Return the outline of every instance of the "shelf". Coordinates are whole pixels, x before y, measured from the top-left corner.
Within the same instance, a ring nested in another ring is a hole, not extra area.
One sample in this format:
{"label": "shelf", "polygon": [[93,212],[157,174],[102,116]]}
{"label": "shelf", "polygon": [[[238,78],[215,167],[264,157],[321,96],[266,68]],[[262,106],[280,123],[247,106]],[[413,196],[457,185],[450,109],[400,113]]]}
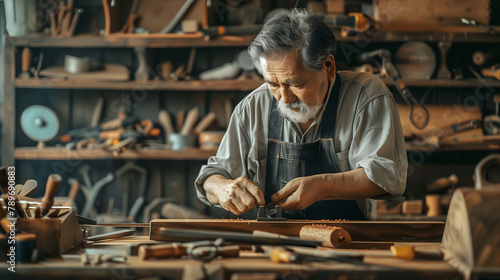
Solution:
{"label": "shelf", "polygon": [[[61,80],[49,78],[44,78],[36,79],[32,78],[28,79],[22,79],[18,78],[15,82],[16,88],[43,88],[66,89],[96,89],[119,90],[132,90],[136,89],[157,90],[199,91],[251,91],[260,86],[265,81],[258,79],[234,80],[204,81],[196,80],[175,82],[171,81],[157,81],[151,80],[146,83],[133,81],[119,82],[96,81],[82,80]],[[458,80],[440,80],[402,79],[408,87],[458,87],[462,88],[489,87],[500,87],[500,81],[495,80],[481,81],[476,79]],[[393,81],[387,78],[381,78],[387,86],[393,86]]]}
{"label": "shelf", "polygon": [[22,148],[16,148],[14,154],[14,159],[33,160],[73,160],[78,159],[87,160],[110,159],[146,159],[169,160],[206,160],[211,156],[215,155],[215,151],[207,151],[194,148],[190,148],[183,151],[160,150],[154,149],[127,150],[115,157],[111,152],[103,150],[70,150],[60,147],[47,147],[39,149],[35,147],[24,147]]}
{"label": "shelf", "polygon": [[[500,81],[496,80],[485,80],[481,81],[477,79],[456,80],[434,79],[429,80],[419,79],[403,79],[403,81],[407,86],[412,87],[465,87],[469,88],[482,87],[500,87]],[[381,78],[387,86],[393,86],[392,80],[388,78]]]}
{"label": "shelf", "polygon": [[[192,47],[247,47],[253,40],[256,35],[232,36],[222,36],[209,39],[205,39],[201,33],[189,35],[177,34],[127,34],[115,35],[104,37],[92,34],[83,34],[71,37],[50,37],[44,34],[38,33],[30,36],[18,37],[6,37],[6,41],[15,46],[76,48],[94,48],[109,47],[120,48],[143,47],[153,48]],[[487,42],[491,43],[500,42],[500,36],[487,33],[479,29],[473,28],[459,28],[448,31],[430,31],[416,32],[394,31],[379,31],[371,38],[364,35],[360,35],[348,38],[342,38],[340,35],[340,29],[336,27],[330,26],[334,33],[338,42],[344,42],[365,45],[369,43],[403,42],[416,41],[438,42],[440,41],[463,42]]]}
{"label": "shelf", "polygon": [[495,142],[473,143],[474,144],[468,143],[446,144],[438,146],[440,147],[435,147],[431,145],[416,145],[410,142],[406,142],[406,150],[409,152],[423,152],[429,154],[435,152],[443,152],[466,151],[500,151],[500,142]]}
{"label": "shelf", "polygon": [[33,79],[35,78],[25,79],[18,78],[15,82],[16,88],[42,88],[65,89],[96,89],[119,90],[132,90],[136,89],[157,90],[199,91],[239,91],[248,92],[253,90],[261,85],[263,81],[258,79],[230,80],[206,81],[195,80],[187,81],[179,81],[175,82],[171,81],[155,81],[151,80],[146,83],[133,81],[119,82],[114,82],[87,80],[61,80],[49,78]]}
{"label": "shelf", "polygon": [[241,47],[248,46],[255,36],[222,36],[206,40],[201,36],[179,35],[164,36],[167,34],[158,34],[159,36],[135,34],[131,35],[113,36],[104,37],[96,35],[84,34],[71,37],[49,37],[42,34],[36,34],[29,37],[7,37],[6,41],[16,46],[43,47],[80,48],[100,48],[104,47],[117,48],[146,47],[150,48],[195,47]]}

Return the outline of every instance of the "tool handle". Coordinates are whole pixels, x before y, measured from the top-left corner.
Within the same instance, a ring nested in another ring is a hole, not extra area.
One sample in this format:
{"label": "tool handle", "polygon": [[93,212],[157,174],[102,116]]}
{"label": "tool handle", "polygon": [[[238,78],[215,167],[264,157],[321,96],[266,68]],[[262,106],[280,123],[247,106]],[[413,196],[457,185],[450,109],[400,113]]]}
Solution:
{"label": "tool handle", "polygon": [[187,247],[179,243],[170,243],[172,244],[149,245],[141,245],[138,250],[138,255],[141,260],[145,260],[151,258],[163,259],[170,258],[178,258],[187,255]]}
{"label": "tool handle", "polygon": [[296,261],[297,261],[297,255],[292,252],[291,252],[279,247],[274,247],[276,248],[272,248],[269,252],[269,256],[272,262],[277,263],[292,263]]}
{"label": "tool handle", "polygon": [[25,47],[22,52],[21,59],[22,64],[21,67],[22,72],[29,72],[32,56],[31,50],[29,47]]}
{"label": "tool handle", "polygon": [[47,180],[45,194],[41,202],[42,214],[43,215],[47,214],[50,209],[53,205],[54,201],[54,197],[58,190],[60,186],[61,182],[61,176],[58,174],[50,174]]}
{"label": "tool handle", "polygon": [[[238,245],[226,245],[228,246],[218,247],[217,248],[213,257],[219,256],[224,257],[237,257],[239,256],[240,246]],[[196,258],[201,258],[210,256],[213,252],[211,248],[207,247],[197,247],[191,250],[190,254]]]}
{"label": "tool handle", "polygon": [[181,134],[186,135],[190,134],[199,116],[199,112],[198,108],[195,107],[189,111],[186,117],[186,119],[182,128],[180,132]]}
{"label": "tool handle", "polygon": [[448,177],[444,177],[440,178],[437,179],[428,185],[427,186],[427,191],[434,191],[445,188],[449,186],[456,185],[458,182],[458,176],[455,174],[453,174]]}
{"label": "tool handle", "polygon": [[166,134],[170,134],[175,132],[173,126],[171,118],[169,114],[166,110],[160,110],[158,116],[159,121],[165,131]]}
{"label": "tool handle", "polygon": [[194,129],[194,133],[197,134],[203,131],[215,120],[216,116],[214,112],[211,112],[205,116],[198,124]]}

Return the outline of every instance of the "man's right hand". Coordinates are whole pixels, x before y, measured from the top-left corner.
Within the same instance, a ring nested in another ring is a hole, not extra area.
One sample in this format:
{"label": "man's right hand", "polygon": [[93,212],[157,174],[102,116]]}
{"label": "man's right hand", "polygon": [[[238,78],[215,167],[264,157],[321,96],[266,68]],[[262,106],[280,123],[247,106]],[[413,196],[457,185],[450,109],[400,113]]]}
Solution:
{"label": "man's right hand", "polygon": [[236,215],[240,215],[255,208],[255,206],[264,206],[265,202],[264,195],[261,189],[247,177],[240,177],[234,180],[228,179],[221,175],[212,175],[205,180],[204,187],[208,200],[213,204],[219,204],[224,209],[231,212]]}

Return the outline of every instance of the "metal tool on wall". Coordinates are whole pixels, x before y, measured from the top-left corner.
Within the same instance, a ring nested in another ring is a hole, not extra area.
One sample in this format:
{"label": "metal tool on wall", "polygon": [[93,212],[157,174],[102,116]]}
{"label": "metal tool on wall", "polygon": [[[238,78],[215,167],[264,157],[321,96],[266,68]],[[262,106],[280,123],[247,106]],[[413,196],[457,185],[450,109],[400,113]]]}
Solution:
{"label": "metal tool on wall", "polygon": [[[129,209],[129,195],[131,195],[132,190],[132,186],[137,189],[136,196],[136,202],[144,201],[146,185],[147,173],[146,169],[138,165],[132,160],[126,162],[124,165],[115,171],[115,175],[118,187],[124,187],[123,191],[122,202],[122,214],[125,215],[131,211],[134,208],[135,213],[141,208],[142,204],[141,202],[138,206],[135,202],[134,205],[135,206]],[[137,179],[135,178],[137,173]]]}
{"label": "metal tool on wall", "polygon": [[[391,61],[391,54],[389,50],[385,49],[380,49],[369,52],[366,52],[360,55],[360,60],[364,62],[372,61],[378,65],[382,75],[388,77],[393,81],[394,85],[405,101],[410,107],[410,118],[411,122],[416,128],[421,129],[425,128],[429,121],[429,112],[424,106],[417,101],[408,88],[402,80],[396,68]],[[380,57],[381,59],[381,64],[373,58]]]}

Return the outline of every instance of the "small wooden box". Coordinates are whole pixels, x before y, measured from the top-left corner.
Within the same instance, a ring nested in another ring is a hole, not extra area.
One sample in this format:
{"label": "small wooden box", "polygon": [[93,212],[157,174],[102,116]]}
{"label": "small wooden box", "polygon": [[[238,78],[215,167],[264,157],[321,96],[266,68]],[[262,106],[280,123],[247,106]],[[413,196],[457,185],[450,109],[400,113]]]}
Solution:
{"label": "small wooden box", "polygon": [[37,234],[37,249],[49,256],[59,256],[64,253],[83,243],[83,235],[79,224],[75,214],[73,211],[68,211],[55,218],[51,218],[25,219],[27,218],[18,219],[16,226],[20,231]]}

